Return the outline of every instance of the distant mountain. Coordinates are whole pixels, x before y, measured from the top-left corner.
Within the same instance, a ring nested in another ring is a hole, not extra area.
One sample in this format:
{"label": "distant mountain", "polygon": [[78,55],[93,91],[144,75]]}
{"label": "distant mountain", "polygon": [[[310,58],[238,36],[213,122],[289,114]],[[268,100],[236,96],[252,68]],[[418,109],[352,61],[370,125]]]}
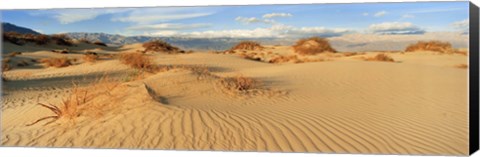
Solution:
{"label": "distant mountain", "polygon": [[16,32],[22,34],[42,34],[31,29],[19,26],[9,23],[2,22],[2,32]]}
{"label": "distant mountain", "polygon": [[241,41],[246,40],[253,40],[263,43],[261,44],[276,45],[287,44],[291,44],[294,40],[290,39],[270,38],[251,39],[243,38],[199,38],[177,37],[160,37],[138,36],[124,36],[111,34],[99,33],[67,33],[68,36],[74,39],[86,39],[90,41],[100,41],[108,44],[114,46],[118,46],[126,44],[141,43],[153,40],[162,40],[180,48],[190,50],[225,50],[230,48],[234,45]]}

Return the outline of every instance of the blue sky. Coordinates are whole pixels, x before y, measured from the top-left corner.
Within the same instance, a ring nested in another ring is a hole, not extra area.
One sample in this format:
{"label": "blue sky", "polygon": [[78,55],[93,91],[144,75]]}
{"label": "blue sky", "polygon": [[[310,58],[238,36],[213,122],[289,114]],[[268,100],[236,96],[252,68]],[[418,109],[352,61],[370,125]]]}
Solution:
{"label": "blue sky", "polygon": [[127,35],[175,36],[196,37],[297,37],[317,35],[326,37],[352,33],[399,34],[421,34],[427,32],[449,31],[464,32],[468,31],[468,2],[419,2],[415,3],[373,3],[349,4],[284,5],[231,6],[191,7],[126,8],[90,9],[21,10],[2,10],[2,21],[30,28],[46,34],[69,32],[101,32],[105,33]]}

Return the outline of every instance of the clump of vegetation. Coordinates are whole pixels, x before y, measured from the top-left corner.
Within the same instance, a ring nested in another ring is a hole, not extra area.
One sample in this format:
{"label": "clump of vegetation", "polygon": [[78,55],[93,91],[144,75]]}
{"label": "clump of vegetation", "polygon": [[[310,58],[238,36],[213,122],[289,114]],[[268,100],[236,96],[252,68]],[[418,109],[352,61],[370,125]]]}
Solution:
{"label": "clump of vegetation", "polygon": [[301,55],[314,55],[319,53],[330,52],[337,52],[330,44],[327,39],[322,38],[318,37],[313,37],[309,38],[301,39],[300,40],[296,42],[296,43],[293,47],[295,52]]}
{"label": "clump of vegetation", "polygon": [[253,54],[248,54],[242,53],[244,54],[240,54],[240,58],[241,57],[245,59],[256,61],[262,61],[262,58],[258,57],[257,57]]}
{"label": "clump of vegetation", "polygon": [[378,54],[373,57],[367,58],[366,58],[363,60],[370,61],[376,61],[391,62],[395,62],[395,60],[391,57],[385,54],[381,53],[382,54]]}
{"label": "clump of vegetation", "polygon": [[10,64],[11,59],[8,57],[7,58],[3,58],[2,61],[2,73],[6,71],[11,70],[12,68]]}
{"label": "clump of vegetation", "polygon": [[229,90],[236,91],[245,91],[257,88],[258,82],[251,78],[246,77],[239,75],[240,76],[226,78],[222,78],[220,81],[223,86]]}
{"label": "clump of vegetation", "polygon": [[[173,46],[170,44],[166,42],[159,40],[153,40],[155,41],[150,41],[142,44],[143,48],[145,48],[143,52],[145,53],[148,52],[158,52],[175,53],[182,53],[178,47]],[[184,50],[183,53],[185,52]]]}
{"label": "clump of vegetation", "polygon": [[44,45],[49,43],[51,39],[50,38],[48,35],[40,34],[22,34],[14,32],[4,32],[3,35],[4,40],[11,43],[18,45],[23,45],[27,43],[28,42],[34,43],[37,45]]}
{"label": "clump of vegetation", "polygon": [[93,44],[106,47],[108,46],[104,43],[100,41],[95,41]]}
{"label": "clump of vegetation", "polygon": [[14,57],[18,55],[21,55],[23,53],[19,52],[12,52],[8,54],[7,53],[7,57]]}
{"label": "clump of vegetation", "polygon": [[234,46],[229,50],[233,50],[231,51],[235,50],[261,50],[265,48],[257,42],[253,41],[243,41]]}
{"label": "clump of vegetation", "polygon": [[30,65],[28,61],[26,60],[21,60],[17,62],[17,66],[20,67],[22,67]]}
{"label": "clump of vegetation", "polygon": [[99,56],[95,53],[87,53],[83,56],[83,60],[86,62],[94,62],[98,60]]}
{"label": "clump of vegetation", "polygon": [[57,67],[55,68],[66,67],[72,65],[72,60],[65,57],[61,57],[63,58],[45,58],[40,60],[40,63],[43,63],[45,67]]}
{"label": "clump of vegetation", "polygon": [[82,115],[87,115],[91,114],[96,115],[101,115],[106,107],[108,107],[108,104],[98,103],[91,101],[95,98],[99,96],[106,95],[119,84],[118,81],[111,80],[107,77],[103,77],[95,81],[85,88],[79,88],[75,83],[73,86],[69,95],[59,105],[47,103],[39,103],[37,104],[51,111],[54,114],[52,115],[40,118],[35,121],[31,123],[27,124],[27,126],[31,126],[40,122],[51,119],[43,125],[48,125],[58,120],[63,118],[69,120],[74,120],[78,117]]}
{"label": "clump of vegetation", "polygon": [[91,44],[91,40],[90,42],[89,40],[85,38],[80,38],[82,39],[77,40],[82,43]]}
{"label": "clump of vegetation", "polygon": [[72,46],[73,44],[72,40],[65,34],[53,34],[55,35],[51,35],[50,37],[55,43],[55,44],[63,46]]}
{"label": "clump of vegetation", "polygon": [[425,51],[430,51],[444,53],[453,53],[455,52],[451,44],[447,42],[443,42],[434,40],[432,41],[420,41],[414,44],[409,45],[405,50],[406,52]]}
{"label": "clump of vegetation", "polygon": [[155,71],[156,66],[154,66],[152,60],[148,57],[141,53],[122,53],[119,58],[122,63],[127,65],[133,68],[138,69],[149,72],[151,72]]}

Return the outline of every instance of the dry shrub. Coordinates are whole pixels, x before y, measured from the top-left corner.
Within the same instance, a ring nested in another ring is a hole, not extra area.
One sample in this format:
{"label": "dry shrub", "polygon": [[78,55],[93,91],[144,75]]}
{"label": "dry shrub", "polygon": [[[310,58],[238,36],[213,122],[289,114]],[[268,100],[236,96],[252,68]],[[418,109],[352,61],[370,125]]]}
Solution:
{"label": "dry shrub", "polygon": [[231,50],[261,50],[265,48],[257,42],[253,41],[243,41],[239,43],[231,48]]}
{"label": "dry shrub", "polygon": [[370,61],[376,61],[391,62],[395,62],[395,60],[391,57],[385,54],[381,53],[382,54],[378,54],[373,57],[367,58],[366,58],[363,60]]}
{"label": "dry shrub", "polygon": [[312,38],[301,39],[298,41],[296,43],[293,47],[295,52],[302,55],[314,55],[319,53],[330,52],[337,52],[334,48],[333,49],[327,39],[322,38],[318,37],[310,37]]}
{"label": "dry shrub", "polygon": [[57,67],[55,68],[66,67],[72,65],[72,60],[65,57],[61,57],[63,58],[45,58],[40,60],[40,62],[44,64],[44,66],[49,67]]}
{"label": "dry shrub", "polygon": [[93,44],[106,47],[108,46],[104,43],[100,41],[95,41]]}
{"label": "dry shrub", "polygon": [[99,56],[95,54],[87,54],[89,53],[85,54],[83,57],[83,60],[86,62],[96,62],[94,61],[98,60]]}
{"label": "dry shrub", "polygon": [[91,44],[91,43],[88,39],[84,38],[80,38],[82,39],[77,40],[82,43]]}
{"label": "dry shrub", "polygon": [[73,44],[72,40],[65,34],[55,34],[50,36],[51,38],[55,43],[55,44],[63,46],[72,46]]}
{"label": "dry shrub", "polygon": [[8,54],[7,57],[14,57],[18,55],[21,55],[23,53],[19,52],[12,52]]}
{"label": "dry shrub", "polygon": [[229,90],[236,91],[245,91],[253,89],[255,89],[258,84],[258,82],[251,78],[245,77],[241,75],[239,75],[239,76],[227,78],[222,78],[220,81],[223,86]]}
{"label": "dry shrub", "polygon": [[262,61],[262,58],[254,56],[257,54],[240,54],[240,58],[241,57],[245,59],[256,61]]}
{"label": "dry shrub", "polygon": [[7,57],[8,58],[3,58],[2,61],[2,73],[4,72],[12,69],[11,65],[8,63],[12,60],[11,59]]}
{"label": "dry shrub", "polygon": [[17,62],[17,66],[20,67],[28,66],[29,64],[27,60],[22,60]]}
{"label": "dry shrub", "polygon": [[431,51],[443,53],[453,53],[454,51],[451,44],[447,42],[435,41],[420,41],[414,44],[409,45],[405,50],[406,52],[425,51]]}
{"label": "dry shrub", "polygon": [[288,56],[278,56],[274,57],[268,61],[270,62],[268,63],[280,63],[291,62],[298,63],[300,62],[298,57],[295,55],[292,55]]}
{"label": "dry shrub", "polygon": [[466,69],[468,68],[468,65],[466,64],[459,64],[454,66],[457,68],[464,69]]}
{"label": "dry shrub", "polygon": [[146,71],[149,72],[154,72],[156,68],[157,67],[153,65],[152,60],[148,57],[141,53],[122,53],[119,58],[122,63],[127,65],[133,68]]}
{"label": "dry shrub", "polygon": [[179,48],[177,47],[175,47],[166,42],[159,40],[154,40],[156,41],[152,41],[148,42],[142,44],[143,48],[145,48],[144,52],[159,52],[176,53],[181,53]]}
{"label": "dry shrub", "polygon": [[62,102],[58,105],[47,103],[39,103],[37,104],[53,112],[53,115],[40,118],[35,121],[31,123],[27,124],[27,126],[33,125],[42,121],[52,119],[43,125],[47,125],[56,121],[60,119],[74,120],[78,117],[82,115],[96,115],[94,116],[102,115],[104,111],[104,108],[108,107],[108,104],[105,103],[103,104],[92,101],[97,97],[106,95],[110,95],[110,91],[119,85],[118,81],[112,80],[105,76],[93,82],[85,88],[80,88],[74,83],[70,93]]}

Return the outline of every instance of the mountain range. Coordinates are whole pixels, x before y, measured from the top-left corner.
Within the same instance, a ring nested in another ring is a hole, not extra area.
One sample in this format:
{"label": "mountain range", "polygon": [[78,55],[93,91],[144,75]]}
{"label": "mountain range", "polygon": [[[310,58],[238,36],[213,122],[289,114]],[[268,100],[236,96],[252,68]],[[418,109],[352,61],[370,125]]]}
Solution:
{"label": "mountain range", "polygon": [[[395,34],[390,35],[370,34],[354,33],[328,38],[333,47],[340,51],[385,51],[402,50],[407,46],[418,41],[435,40],[447,41],[457,48],[468,48],[468,34],[465,34],[457,32],[426,32],[428,33],[420,34],[401,35]],[[178,37],[165,37],[143,36],[126,36],[114,34],[77,32],[64,33],[71,38],[76,39],[86,39],[90,41],[100,41],[112,46],[119,46],[127,44],[141,43],[153,40],[162,40],[180,48],[188,50],[225,50],[230,48],[239,42],[245,40],[253,40],[265,45],[292,45],[299,39],[291,38],[200,38]],[[40,34],[34,30],[8,23],[2,23],[3,32],[7,32],[12,31],[25,34]]]}

